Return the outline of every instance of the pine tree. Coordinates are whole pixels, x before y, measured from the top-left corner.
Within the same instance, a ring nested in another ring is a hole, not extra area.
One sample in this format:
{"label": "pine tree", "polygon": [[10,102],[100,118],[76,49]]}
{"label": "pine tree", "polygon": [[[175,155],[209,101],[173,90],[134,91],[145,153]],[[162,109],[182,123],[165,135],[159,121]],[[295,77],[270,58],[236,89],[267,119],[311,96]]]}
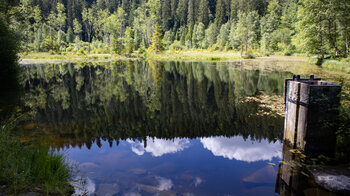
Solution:
{"label": "pine tree", "polygon": [[131,27],[127,27],[125,33],[125,44],[124,48],[125,48],[127,54],[131,54],[132,53],[134,49],[134,45],[133,30],[132,31]]}
{"label": "pine tree", "polygon": [[178,6],[176,10],[176,14],[177,22],[176,26],[178,26],[182,27],[186,25],[187,23],[188,6],[188,0],[179,0]]}
{"label": "pine tree", "polygon": [[194,0],[188,0],[188,14],[187,23],[189,26],[193,26],[195,22],[195,16],[194,5],[195,7],[194,2]]}
{"label": "pine tree", "polygon": [[80,38],[80,35],[82,31],[82,26],[76,18],[75,18],[73,22],[73,30],[75,35],[79,38]]}
{"label": "pine tree", "polygon": [[162,42],[162,38],[161,38],[162,36],[160,27],[157,22],[155,25],[154,32],[152,36],[152,43],[150,47],[148,48],[148,52],[153,53],[158,53],[162,51],[163,49]]}
{"label": "pine tree", "polygon": [[217,27],[220,28],[222,24],[224,24],[226,21],[225,16],[226,18],[226,11],[225,7],[224,0],[217,0],[216,8],[216,12],[215,19]]}
{"label": "pine tree", "polygon": [[198,21],[204,24],[206,28],[207,25],[208,27],[209,21],[209,5],[208,0],[200,0],[199,8],[199,12]]}
{"label": "pine tree", "polygon": [[171,21],[172,23],[171,16],[171,4],[170,0],[162,0],[162,18],[161,18],[163,26],[165,30],[169,30],[171,27]]}
{"label": "pine tree", "polygon": [[71,27],[69,27],[67,31],[67,41],[71,43],[74,41],[74,35],[73,31]]}
{"label": "pine tree", "polygon": [[185,38],[185,44],[188,49],[191,49],[193,47],[192,44],[192,39],[193,27],[191,26],[190,25],[187,29],[186,37]]}

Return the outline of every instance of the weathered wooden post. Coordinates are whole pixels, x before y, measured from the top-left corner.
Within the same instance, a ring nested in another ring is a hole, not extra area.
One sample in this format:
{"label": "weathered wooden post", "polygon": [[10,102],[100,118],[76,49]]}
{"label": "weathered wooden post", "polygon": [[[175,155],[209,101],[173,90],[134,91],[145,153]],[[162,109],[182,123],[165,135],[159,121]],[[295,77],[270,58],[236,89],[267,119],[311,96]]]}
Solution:
{"label": "weathered wooden post", "polygon": [[324,81],[311,75],[310,78],[300,78],[300,76],[293,76],[293,79],[285,79],[285,116],[284,139],[292,148],[298,149],[308,155],[315,154],[321,154],[333,157],[335,148],[336,137],[335,133],[337,128],[338,109],[340,104],[340,99],[339,95],[341,88],[339,85]]}

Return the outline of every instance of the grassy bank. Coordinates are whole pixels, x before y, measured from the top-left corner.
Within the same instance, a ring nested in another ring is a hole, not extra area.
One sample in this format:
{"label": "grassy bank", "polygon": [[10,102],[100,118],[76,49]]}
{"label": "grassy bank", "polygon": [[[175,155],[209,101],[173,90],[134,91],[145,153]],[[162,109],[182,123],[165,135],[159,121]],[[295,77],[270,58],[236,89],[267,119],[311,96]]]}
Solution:
{"label": "grassy bank", "polygon": [[[156,54],[147,54],[146,57],[150,59],[159,60],[183,60],[204,61],[223,61],[234,60],[246,58],[248,58],[248,55],[246,55],[242,58],[240,57],[240,53],[239,52],[231,51],[221,51],[199,50],[180,50],[176,51],[169,50]],[[255,54],[249,54],[249,58],[254,58],[259,55]]]}
{"label": "grassy bank", "polygon": [[308,62],[312,64],[318,64],[323,68],[330,70],[342,72],[349,74],[350,74],[350,57],[346,58],[331,59],[331,58],[320,61],[320,59],[316,56],[309,58]]}
{"label": "grassy bank", "polygon": [[61,60],[69,60],[73,61],[78,60],[105,60],[139,58],[147,58],[157,60],[201,60],[206,61],[235,60],[239,59],[248,58],[254,58],[261,55],[250,53],[245,55],[241,58],[239,52],[229,51],[221,51],[199,50],[168,50],[157,54],[153,53],[145,53],[141,54],[135,53],[128,55],[106,54],[89,54],[81,53],[83,54],[69,53],[61,54],[39,53],[33,53],[21,54],[20,57],[22,59],[38,59]]}
{"label": "grassy bank", "polygon": [[14,126],[6,125],[1,125],[0,130],[0,193],[11,195],[16,195],[20,193],[33,192],[43,195],[71,195],[73,190],[69,183],[71,179],[73,168],[66,160],[64,156],[51,151],[48,148],[25,144],[20,143],[17,137],[11,135],[10,133]]}
{"label": "grassy bank", "polygon": [[[58,63],[62,62],[101,61],[119,60],[142,59],[160,60],[189,61],[233,61],[246,59],[263,58],[271,58],[269,57],[263,57],[263,55],[255,51],[249,51],[243,55],[243,57],[240,56],[240,52],[234,51],[221,51],[203,50],[199,49],[197,50],[168,50],[158,53],[135,53],[126,55],[108,54],[88,54],[84,53],[80,54],[74,53],[54,54],[48,53],[29,53],[20,55],[21,63],[22,64],[53,63],[57,62]],[[306,61],[305,56],[292,56],[294,57],[279,55],[277,55],[272,58],[298,58],[302,59]]]}

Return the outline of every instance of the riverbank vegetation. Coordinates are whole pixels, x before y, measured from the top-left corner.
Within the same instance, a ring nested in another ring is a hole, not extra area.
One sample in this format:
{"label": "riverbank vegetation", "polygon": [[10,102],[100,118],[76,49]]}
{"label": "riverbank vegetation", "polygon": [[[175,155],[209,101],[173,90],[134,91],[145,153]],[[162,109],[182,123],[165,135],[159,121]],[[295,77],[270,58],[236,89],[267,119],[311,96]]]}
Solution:
{"label": "riverbank vegetation", "polygon": [[48,148],[21,143],[16,136],[11,135],[11,131],[13,130],[13,126],[6,124],[2,124],[0,128],[0,193],[12,195],[12,194],[16,195],[20,193],[33,192],[43,194],[52,194],[65,195],[72,194],[73,190],[69,183],[72,176],[72,168],[63,155],[55,153]]}
{"label": "riverbank vegetation", "polygon": [[343,58],[349,55],[349,39],[350,3],[346,0],[337,1],[333,0],[322,1],[318,0],[256,0],[243,1],[233,0],[150,0],[146,1],[92,0],[79,1],[75,0],[49,1],[45,0],[19,0],[20,4],[12,7],[8,6],[9,20],[13,28],[23,36],[22,50],[25,54],[32,52],[47,52],[53,54],[111,54],[128,55],[132,54],[138,56],[145,53],[158,53],[164,50],[173,50],[171,51],[202,49],[213,51],[235,51],[241,57],[251,58],[255,56],[264,56],[277,53],[288,55],[295,53],[316,54],[320,62],[327,58]]}
{"label": "riverbank vegetation", "polygon": [[1,61],[0,66],[1,70],[0,75],[0,167],[0,195],[16,195],[20,193],[34,192],[43,195],[54,194],[63,195],[67,195],[73,191],[70,182],[73,169],[65,159],[63,155],[58,154],[46,147],[42,147],[38,145],[20,142],[19,137],[14,135],[14,125],[8,122],[12,117],[15,110],[12,106],[13,102],[18,101],[16,94],[21,91],[19,83],[21,72],[18,62],[19,41],[20,35],[16,33],[16,28],[12,25],[8,8],[13,8],[17,5],[15,1],[6,1],[0,0],[0,57]]}

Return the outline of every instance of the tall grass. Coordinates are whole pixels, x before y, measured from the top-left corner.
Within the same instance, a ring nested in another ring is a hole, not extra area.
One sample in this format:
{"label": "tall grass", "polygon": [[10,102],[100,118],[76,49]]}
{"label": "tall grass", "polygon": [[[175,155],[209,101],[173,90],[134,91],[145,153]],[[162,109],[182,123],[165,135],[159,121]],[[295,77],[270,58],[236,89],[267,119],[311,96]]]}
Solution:
{"label": "tall grass", "polygon": [[342,87],[341,98],[341,104],[339,118],[339,128],[337,132],[337,156],[340,160],[341,161],[346,163],[350,162],[350,147],[349,149],[350,143],[350,85],[348,81],[344,81],[344,79],[339,79],[339,83],[340,83]]}
{"label": "tall grass", "polygon": [[67,161],[63,155],[56,153],[45,147],[36,146],[20,143],[17,137],[11,136],[10,132],[14,127],[7,125],[0,126],[0,187],[6,187],[1,189],[0,192],[12,195],[16,195],[22,192],[34,192],[46,195],[50,194],[61,195],[69,195],[72,191],[72,187],[68,184],[72,177],[73,167]]}
{"label": "tall grass", "polygon": [[337,71],[344,72],[350,74],[350,62],[343,61],[337,60],[325,60],[322,64],[321,66],[324,68]]}

